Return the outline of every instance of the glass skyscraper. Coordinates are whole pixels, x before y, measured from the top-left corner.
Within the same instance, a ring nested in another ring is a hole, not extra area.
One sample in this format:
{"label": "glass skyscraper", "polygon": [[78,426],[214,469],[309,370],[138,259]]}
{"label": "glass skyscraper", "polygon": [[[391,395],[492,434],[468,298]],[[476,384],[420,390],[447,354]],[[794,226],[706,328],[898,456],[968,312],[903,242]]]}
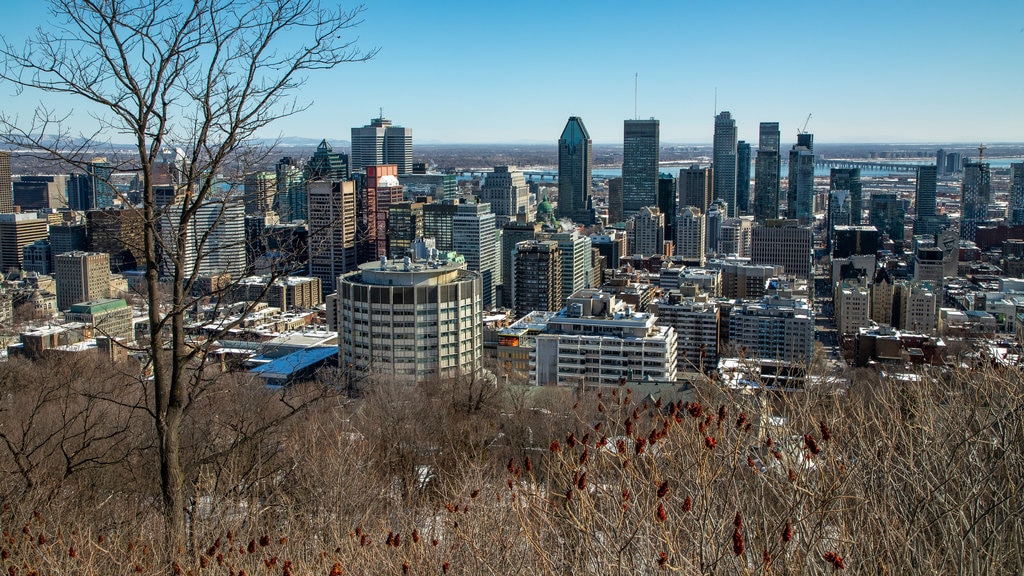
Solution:
{"label": "glass skyscraper", "polygon": [[737,193],[737,130],[735,121],[727,110],[716,115],[713,145],[713,165],[714,173],[713,196],[712,200],[720,198],[726,201],[729,210],[728,217],[736,217]]}
{"label": "glass skyscraper", "polygon": [[657,205],[657,189],[659,173],[659,121],[653,118],[648,120],[624,120],[623,159],[622,175],[623,179],[623,217],[628,218],[637,213],[642,207]]}
{"label": "glass skyscraper", "polygon": [[779,214],[780,166],[780,131],[778,122],[761,122],[759,129],[759,145],[756,158],[755,173],[754,214],[756,220],[761,221],[777,218]]}
{"label": "glass skyscraper", "polygon": [[567,218],[581,224],[591,224],[593,219],[591,201],[592,169],[592,142],[581,118],[573,116],[569,118],[558,142],[559,164],[559,185],[557,215],[561,218]]}

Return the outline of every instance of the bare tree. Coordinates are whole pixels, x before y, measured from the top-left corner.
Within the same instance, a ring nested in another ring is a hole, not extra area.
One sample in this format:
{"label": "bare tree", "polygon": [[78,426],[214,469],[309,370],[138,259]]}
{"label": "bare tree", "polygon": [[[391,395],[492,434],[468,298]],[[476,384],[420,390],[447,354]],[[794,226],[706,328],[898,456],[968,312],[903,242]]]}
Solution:
{"label": "bare tree", "polygon": [[[51,20],[20,48],[2,40],[0,77],[20,90],[69,96],[99,111],[95,132],[84,140],[74,139],[68,124],[72,117],[40,103],[33,118],[0,115],[0,128],[19,144],[45,151],[73,165],[84,165],[84,152],[102,136],[127,135],[132,141],[133,153],[125,168],[136,172],[140,181],[149,328],[148,354],[152,376],[148,412],[155,425],[162,497],[172,551],[184,540],[187,499],[181,453],[182,426],[193,398],[207,347],[188,345],[185,332],[186,312],[212,227],[202,231],[196,240],[188,237],[199,210],[220,198],[219,180],[247,150],[249,140],[260,130],[307,107],[293,98],[308,73],[370,58],[376,50],[360,50],[350,38],[351,29],[358,25],[362,6],[349,10],[320,4],[319,0],[50,0]],[[174,234],[161,234],[160,221],[169,217],[157,201],[153,179],[165,148],[181,148],[186,154],[180,165],[183,196],[173,214]],[[172,280],[170,302],[159,300],[161,268]]]}

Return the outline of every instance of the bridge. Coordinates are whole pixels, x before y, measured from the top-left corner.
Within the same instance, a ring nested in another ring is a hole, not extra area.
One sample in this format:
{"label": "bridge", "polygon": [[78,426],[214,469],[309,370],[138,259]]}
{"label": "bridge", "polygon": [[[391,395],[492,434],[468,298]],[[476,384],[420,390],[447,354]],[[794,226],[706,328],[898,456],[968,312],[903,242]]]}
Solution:
{"label": "bridge", "polygon": [[917,164],[892,163],[850,160],[816,159],[815,166],[830,169],[834,168],[845,169],[858,168],[868,170],[887,172],[916,172]]}

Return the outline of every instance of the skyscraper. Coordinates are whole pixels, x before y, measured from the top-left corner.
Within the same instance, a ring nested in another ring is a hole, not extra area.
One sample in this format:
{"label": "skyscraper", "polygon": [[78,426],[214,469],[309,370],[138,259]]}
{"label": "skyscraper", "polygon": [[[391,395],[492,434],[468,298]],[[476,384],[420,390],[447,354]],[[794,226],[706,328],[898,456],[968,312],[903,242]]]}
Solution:
{"label": "skyscraper", "polygon": [[533,240],[517,243],[514,255],[514,308],[517,316],[521,317],[532,311],[555,311],[561,308],[563,300],[562,293],[562,257],[558,242]]}
{"label": "skyscraper", "polygon": [[505,225],[502,230],[501,241],[501,251],[500,258],[502,274],[502,281],[501,290],[503,307],[509,308],[513,307],[515,282],[514,275],[514,263],[513,256],[516,246],[520,242],[536,239],[541,229],[540,223],[530,221],[523,215]]}
{"label": "skyscraper", "polygon": [[501,269],[497,251],[497,238],[495,224],[495,216],[491,211],[491,207],[489,203],[458,204],[452,220],[453,242],[453,250],[465,257],[467,269],[480,273],[482,285],[482,298],[484,309],[489,310],[495,305],[495,289],[501,285]]}
{"label": "skyscraper", "polygon": [[624,127],[622,176],[623,180],[623,215],[626,219],[635,214],[643,207],[657,205],[657,184],[659,173],[659,121],[652,118],[648,120],[624,120]]}
{"label": "skyscraper", "polygon": [[703,213],[707,211],[713,199],[712,195],[713,181],[713,169],[708,167],[701,167],[695,164],[689,168],[680,170],[678,181],[679,195],[678,205],[681,209],[686,206],[695,206]]}
{"label": "skyscraper", "polygon": [[756,221],[762,221],[779,217],[780,192],[780,147],[781,137],[778,122],[761,122],[759,128],[759,147],[757,152],[755,170],[754,213]]}
{"label": "skyscraper", "polygon": [[338,276],[356,269],[358,264],[356,237],[357,224],[356,205],[356,183],[352,181],[326,181],[322,180],[309,183],[309,234],[308,243],[310,270],[310,275],[320,279],[324,294],[334,293]]}
{"label": "skyscraper", "polygon": [[[728,111],[723,111],[716,116],[713,143],[713,158],[714,180],[712,191],[712,199],[721,198],[727,202],[730,217],[736,216],[737,194],[737,130],[735,122]],[[706,206],[701,211],[706,211]]]}
{"label": "skyscraper", "polygon": [[374,165],[393,164],[397,166],[398,175],[412,173],[412,129],[393,125],[390,120],[381,116],[377,118],[372,119],[370,124],[360,128],[352,127],[351,132],[351,171],[358,171]]}
{"label": "skyscraper", "polygon": [[307,195],[304,173],[297,160],[291,157],[282,157],[275,166],[276,178],[276,191],[273,206],[281,221],[286,222],[306,219],[308,210]]}
{"label": "skyscraper", "polygon": [[904,237],[904,225],[905,213],[903,201],[893,192],[875,192],[871,194],[870,207],[870,225],[874,226],[880,233],[887,234],[898,246],[902,244]]}
{"label": "skyscraper", "polygon": [[860,170],[859,168],[832,168],[830,174],[830,190],[845,190],[849,191],[850,212],[850,220],[849,225],[859,225],[862,223],[863,201],[863,191]]}
{"label": "skyscraper", "polygon": [[375,166],[364,166],[366,177],[357,194],[359,221],[363,231],[361,238],[363,248],[359,258],[363,262],[373,261],[388,254],[388,213],[391,205],[404,201],[404,190],[398,179],[397,164]]}
{"label": "skyscraper", "polygon": [[161,263],[163,276],[168,277],[174,274],[174,258],[180,257],[184,282],[194,273],[198,277],[212,277],[227,274],[233,279],[239,279],[244,273],[246,265],[245,206],[240,199],[212,197],[202,204],[188,220],[183,254],[177,252],[176,236],[184,207],[179,203],[168,205],[158,218],[165,253]]}
{"label": "skyscraper", "polygon": [[798,220],[804,226],[813,220],[815,209],[813,135],[809,133],[799,133],[797,142],[790,151],[788,191],[787,198],[787,218]]}
{"label": "skyscraper", "polygon": [[961,189],[961,221],[960,238],[974,241],[979,222],[986,220],[988,207],[991,200],[991,185],[989,164],[967,161],[964,164],[964,174]]}
{"label": "skyscraper", "polygon": [[1024,162],[1011,163],[1010,193],[1009,197],[1010,201],[1010,226],[1020,226],[1024,225]]}
{"label": "skyscraper", "polygon": [[92,300],[109,297],[110,277],[110,267],[109,256],[104,253],[75,251],[56,255],[54,260],[55,268],[54,272],[57,294],[57,305],[59,310],[68,310],[72,305]]}
{"label": "skyscraper", "polygon": [[915,190],[915,214],[914,235],[933,234],[938,232],[936,216],[936,192],[938,167],[930,165],[917,166]]}
{"label": "skyscraper", "polygon": [[625,220],[623,212],[623,179],[619,177],[607,179],[608,195],[608,223],[611,224],[622,222]]}
{"label": "skyscraper", "polygon": [[669,174],[660,174],[658,181],[658,198],[657,205],[659,209],[665,216],[665,237],[670,240],[674,238],[675,220],[678,210],[678,199],[676,178]]}
{"label": "skyscraper", "polygon": [[687,266],[704,266],[706,243],[706,220],[701,210],[695,206],[684,206],[681,210],[676,222],[676,239],[675,246],[676,256],[682,257]]}
{"label": "skyscraper", "polygon": [[102,209],[112,207],[114,203],[115,192],[110,181],[113,171],[105,157],[97,157],[85,166],[90,182],[92,204],[90,208]]}
{"label": "skyscraper", "polygon": [[737,215],[745,215],[750,214],[750,177],[751,145],[747,142],[742,140],[737,143],[737,205],[736,207]]}
{"label": "skyscraper", "polygon": [[526,213],[529,203],[529,189],[522,171],[506,166],[495,166],[493,172],[487,174],[486,178],[481,188],[481,197],[483,201],[491,205],[491,210],[496,218],[496,225],[499,229],[520,213]]}
{"label": "skyscraper", "polygon": [[593,219],[591,201],[592,169],[592,142],[581,118],[573,116],[569,118],[558,142],[559,160],[559,185],[557,215],[561,218],[568,218],[580,224],[591,224]]}
{"label": "skyscraper", "polygon": [[0,213],[12,213],[14,209],[12,179],[11,173],[10,156],[9,152],[4,151],[0,151]]}
{"label": "skyscraper", "polygon": [[945,174],[946,158],[946,154],[945,150],[940,148],[936,153],[936,172],[940,175]]}
{"label": "skyscraper", "polygon": [[633,217],[634,222],[632,244],[632,253],[647,256],[663,254],[665,238],[665,215],[655,206],[644,206]]}
{"label": "skyscraper", "polygon": [[2,213],[0,217],[0,272],[5,274],[12,269],[20,270],[22,266],[24,247],[39,240],[46,240],[48,236],[48,227],[47,220],[39,218],[33,213]]}
{"label": "skyscraper", "polygon": [[346,180],[350,178],[349,161],[349,156],[343,153],[334,153],[332,146],[323,139],[314,153],[306,163],[304,176],[307,181],[326,180]]}
{"label": "skyscraper", "polygon": [[245,210],[246,215],[262,215],[273,208],[277,191],[276,176],[276,171],[262,171],[246,174],[243,185]]}

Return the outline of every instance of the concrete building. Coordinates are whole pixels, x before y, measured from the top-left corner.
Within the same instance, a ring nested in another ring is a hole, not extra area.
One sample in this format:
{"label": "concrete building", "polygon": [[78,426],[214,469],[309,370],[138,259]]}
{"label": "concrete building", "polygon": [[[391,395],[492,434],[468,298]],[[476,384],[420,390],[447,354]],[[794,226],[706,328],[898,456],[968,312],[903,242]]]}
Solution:
{"label": "concrete building", "polygon": [[102,298],[77,303],[71,306],[65,314],[65,322],[81,322],[92,327],[96,336],[100,336],[127,341],[135,341],[132,317],[132,310],[123,299]]}
{"label": "concrete building", "polygon": [[40,240],[28,245],[23,248],[23,258],[22,269],[29,272],[35,272],[39,274],[48,275],[52,274],[52,255],[50,242],[46,240]]}
{"label": "concrete building", "polygon": [[808,364],[813,357],[814,343],[814,316],[806,300],[765,297],[760,302],[745,301],[731,310],[729,317],[729,344],[738,351],[746,348],[747,358],[766,359],[801,364]]}
{"label": "concrete building", "polygon": [[751,253],[752,233],[755,218],[750,215],[738,218],[728,218],[723,220],[719,230],[718,249],[718,254],[724,256],[735,256],[741,258],[749,258]]}
{"label": "concrete building", "polygon": [[5,274],[12,269],[21,270],[23,262],[23,251],[25,246],[41,240],[48,240],[48,227],[47,220],[38,218],[35,213],[0,213],[0,273]]}
{"label": "concrete building", "polygon": [[563,300],[562,293],[562,252],[557,241],[540,241],[535,240],[517,243],[513,257],[513,280],[515,289],[513,293],[513,306],[517,316],[521,317],[533,311],[556,311],[561,308]]}
{"label": "concrete building", "polygon": [[514,220],[507,223],[501,230],[500,248],[501,282],[500,290],[502,307],[512,308],[514,304],[514,252],[518,243],[537,239],[541,229],[541,223],[527,221],[526,214],[519,216]]}
{"label": "concrete building", "polygon": [[491,309],[496,303],[495,292],[502,283],[500,260],[498,256],[498,240],[495,225],[495,216],[491,211],[491,204],[483,203],[470,204],[459,204],[452,221],[453,239],[453,250],[466,258],[467,268],[472,271],[479,272],[481,276],[483,305],[485,310]]}
{"label": "concrete building", "polygon": [[365,170],[368,166],[391,164],[397,166],[397,175],[412,173],[412,129],[394,125],[390,120],[382,116],[371,120],[370,124],[362,127],[352,127],[351,132],[351,171]]}
{"label": "concrete building", "polygon": [[231,301],[258,301],[265,302],[270,306],[278,308],[283,312],[297,310],[309,310],[317,307],[324,302],[322,295],[322,284],[319,278],[313,277],[287,276],[276,278],[271,282],[271,276],[249,276],[242,279],[233,287]]}
{"label": "concrete building", "polygon": [[521,213],[526,214],[529,208],[529,187],[522,172],[513,167],[503,166],[495,166],[493,172],[487,174],[486,178],[481,188],[481,200],[491,205],[491,210],[495,216],[495,224],[497,228],[501,228]]}
{"label": "concrete building", "polygon": [[649,312],[655,316],[657,325],[672,327],[677,335],[677,367],[679,372],[709,372],[717,367],[719,352],[719,332],[720,310],[717,302],[712,295],[705,294],[693,297],[687,297],[677,290],[672,290],[662,297],[654,300],[648,307]]}
{"label": "concrete building", "polygon": [[871,302],[870,291],[866,285],[857,281],[841,281],[835,292],[835,312],[837,328],[840,334],[855,334],[862,327],[869,326],[871,321],[870,314]]}
{"label": "concrete building", "polygon": [[[13,201],[15,206],[19,206],[22,212],[34,210],[49,209],[55,210],[68,208],[66,191],[68,180],[67,175],[33,176],[23,175],[12,183],[13,191]],[[4,185],[0,181],[0,186]]]}
{"label": "concrete building", "polygon": [[716,199],[712,204],[705,216],[706,223],[705,226],[706,253],[716,255],[719,253],[719,245],[721,234],[722,221],[726,219],[727,209],[725,202],[720,199]]}
{"label": "concrete building", "polygon": [[109,256],[104,253],[79,251],[59,254],[55,257],[55,266],[54,275],[58,300],[57,305],[59,310],[69,310],[72,305],[82,302],[109,298],[110,276]]}
{"label": "concrete building", "polygon": [[869,287],[871,292],[871,320],[880,325],[893,326],[894,283],[890,275],[885,267],[879,267],[872,282]]}
{"label": "concrete building", "polygon": [[659,121],[652,118],[648,120],[624,120],[622,179],[623,183],[623,217],[628,218],[636,214],[643,208],[657,205],[657,191],[659,172],[660,147],[659,142]]}
{"label": "concrete building", "polygon": [[566,308],[548,320],[546,330],[536,336],[536,346],[532,353],[532,380],[535,385],[590,386],[618,386],[623,379],[674,384],[677,372],[676,335],[674,328],[656,325],[654,314],[635,312],[614,296],[595,290],[584,290],[568,299]]}
{"label": "concrete building", "polygon": [[713,200],[714,170],[710,167],[704,167],[694,164],[688,168],[680,170],[677,182],[679,195],[678,200],[678,206],[682,207],[689,206],[697,206],[703,214],[708,210]]}
{"label": "concrete building", "polygon": [[364,262],[378,259],[388,255],[388,223],[390,206],[404,202],[404,190],[398,179],[398,166],[394,164],[364,166],[365,178],[362,185],[357,190],[357,214],[359,258]]}
{"label": "concrete building", "polygon": [[338,276],[356,270],[358,263],[356,238],[357,226],[355,181],[318,181],[309,184],[309,236],[308,243],[310,270],[310,275],[321,280],[324,295],[334,292],[336,288],[336,280]]}
{"label": "concrete building", "polygon": [[700,209],[695,206],[683,206],[677,219],[676,255],[682,258],[685,265],[692,266],[703,266],[705,261],[706,237],[706,221]]}
{"label": "concrete building", "polygon": [[616,224],[625,221],[623,206],[623,181],[621,177],[616,177],[607,179],[608,203],[608,209],[607,224]]}
{"label": "concrete building", "polygon": [[634,231],[631,251],[633,255],[642,255],[647,256],[664,254],[665,230],[665,215],[656,206],[645,206],[636,210],[633,217],[634,223]]}
{"label": "concrete building", "polygon": [[[584,236],[576,230],[572,230],[551,234],[550,239],[557,242],[561,253],[562,266],[561,275],[562,286],[561,293],[563,298],[582,290],[591,287],[592,275],[592,247],[589,236]],[[563,305],[559,303],[559,308]]]}
{"label": "concrete building", "polygon": [[464,263],[457,260],[406,260],[397,263],[384,260],[363,264],[359,270],[340,277],[336,303],[339,326],[339,365],[343,371],[354,376],[374,376],[419,382],[436,378],[479,377],[482,370],[483,335],[483,313],[480,274],[466,269]]}
{"label": "concrete building", "polygon": [[277,171],[260,171],[245,175],[243,183],[243,200],[246,215],[261,215],[271,210],[275,203],[277,191]]}
{"label": "concrete building", "polygon": [[727,261],[715,264],[721,270],[721,297],[735,299],[757,299],[763,297],[767,292],[767,283],[773,278],[781,275],[781,267],[766,265],[754,265],[747,263]]}
{"label": "concrete building", "polygon": [[161,256],[161,274],[166,277],[174,276],[174,262],[179,259],[182,266],[182,279],[187,282],[194,272],[197,277],[211,277],[228,274],[233,280],[244,276],[246,264],[245,206],[240,200],[229,198],[212,198],[197,208],[188,221],[183,254],[178,254],[175,241],[183,208],[179,203],[168,205],[161,214],[158,223],[165,251]]}
{"label": "concrete building", "polygon": [[899,321],[895,327],[905,330],[911,330],[916,333],[927,334],[936,334],[938,326],[938,319],[937,312],[939,303],[934,285],[929,282],[922,282],[915,281],[901,283],[898,287],[897,295],[899,310]]}
{"label": "concrete building", "polygon": [[812,240],[811,228],[801,225],[795,220],[768,220],[763,225],[752,228],[751,263],[757,265],[781,266],[785,274],[808,280],[811,272]]}
{"label": "concrete building", "polygon": [[139,268],[144,265],[143,212],[133,208],[125,209],[91,210],[86,213],[87,225],[87,251],[108,253],[110,256],[112,271],[123,272]]}

